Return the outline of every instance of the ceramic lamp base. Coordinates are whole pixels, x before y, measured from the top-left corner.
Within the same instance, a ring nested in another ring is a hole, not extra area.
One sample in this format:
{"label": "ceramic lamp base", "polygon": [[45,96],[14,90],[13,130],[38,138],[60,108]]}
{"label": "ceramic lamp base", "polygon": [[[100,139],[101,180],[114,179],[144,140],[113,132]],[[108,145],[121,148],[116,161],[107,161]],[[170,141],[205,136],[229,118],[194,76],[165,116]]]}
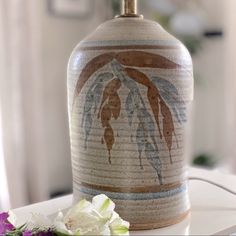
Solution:
{"label": "ceramic lamp base", "polygon": [[188,118],[188,106],[193,97],[192,63],[188,52],[181,43],[163,29],[159,24],[136,17],[120,17],[102,24],[96,31],[78,45],[72,54],[68,69],[68,87],[70,123],[71,148],[73,172],[74,200],[89,199],[98,194],[104,193],[116,203],[116,210],[122,218],[130,222],[132,229],[138,230],[158,228],[177,223],[188,214],[190,207],[188,196],[187,172],[186,161],[188,153],[188,147],[186,131]]}

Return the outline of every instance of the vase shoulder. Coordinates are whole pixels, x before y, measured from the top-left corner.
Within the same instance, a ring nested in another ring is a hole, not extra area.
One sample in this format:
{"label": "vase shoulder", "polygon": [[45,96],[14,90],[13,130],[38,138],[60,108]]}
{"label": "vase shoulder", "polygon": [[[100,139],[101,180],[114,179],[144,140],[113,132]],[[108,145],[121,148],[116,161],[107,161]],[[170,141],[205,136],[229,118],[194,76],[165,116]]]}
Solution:
{"label": "vase shoulder", "polygon": [[95,52],[99,53],[99,51],[103,53],[110,52],[116,52],[120,50],[139,50],[148,52],[159,53],[163,56],[174,60],[184,66],[192,69],[192,62],[190,54],[186,48],[179,40],[169,33],[157,22],[140,18],[125,18],[120,17],[106,22],[102,24],[93,32],[78,44],[75,48],[72,54],[71,59],[73,66],[74,64],[73,60],[77,61],[78,55],[82,52],[92,57]]}
{"label": "vase shoulder", "polygon": [[145,43],[145,41],[148,45],[163,44],[170,44],[178,46],[182,46],[182,43],[177,39],[166,31],[160,24],[154,21],[142,19],[143,18],[121,18],[123,17],[110,20],[102,24],[93,32],[82,41],[80,42],[79,46],[90,45],[95,44],[99,42],[104,45],[106,44],[121,45],[140,43]]}

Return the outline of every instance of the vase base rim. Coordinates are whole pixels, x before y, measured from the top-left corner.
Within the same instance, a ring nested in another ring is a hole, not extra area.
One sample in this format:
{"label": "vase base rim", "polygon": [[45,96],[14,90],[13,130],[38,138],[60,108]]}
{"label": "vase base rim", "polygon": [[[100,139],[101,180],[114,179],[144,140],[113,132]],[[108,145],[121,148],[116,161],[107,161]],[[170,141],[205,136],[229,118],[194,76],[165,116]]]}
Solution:
{"label": "vase base rim", "polygon": [[180,223],[182,221],[189,216],[190,212],[190,208],[188,211],[184,212],[184,213],[179,215],[179,216],[168,220],[164,220],[160,222],[146,223],[138,224],[140,223],[135,224],[135,223],[132,224],[131,222],[130,229],[132,231],[150,230],[152,230],[167,227],[172,225]]}

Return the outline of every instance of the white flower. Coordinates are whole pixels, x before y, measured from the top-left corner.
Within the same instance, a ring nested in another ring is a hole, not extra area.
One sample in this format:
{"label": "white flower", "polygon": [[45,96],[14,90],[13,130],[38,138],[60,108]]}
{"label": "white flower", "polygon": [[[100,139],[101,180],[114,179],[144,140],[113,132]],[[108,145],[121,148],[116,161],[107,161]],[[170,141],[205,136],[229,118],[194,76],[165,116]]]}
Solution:
{"label": "white flower", "polygon": [[28,229],[32,230],[36,228],[40,230],[51,229],[54,227],[53,224],[53,223],[47,216],[40,214],[32,213],[30,221],[27,224],[27,229]]}
{"label": "white flower", "polygon": [[105,195],[103,194],[95,196],[92,200],[92,204],[97,212],[99,212],[100,215],[105,218],[109,218],[109,220],[112,216],[115,208],[115,206],[114,202]]}
{"label": "white flower", "polygon": [[68,235],[73,235],[73,232],[67,228],[64,222],[64,216],[62,212],[59,212],[57,217],[55,218],[54,223],[54,227],[56,228],[58,232]]}
{"label": "white flower", "polygon": [[69,210],[64,217],[61,211],[56,218],[54,224],[58,232],[69,235],[129,235],[129,223],[121,219],[118,214],[114,211],[115,205],[113,201],[106,196],[102,194],[94,197],[91,203],[85,200],[81,201]]}
{"label": "white flower", "polygon": [[8,213],[9,216],[7,220],[8,220],[8,222],[15,226],[17,225],[17,218],[15,214],[10,210]]}
{"label": "white flower", "polygon": [[129,222],[125,221],[120,218],[118,214],[117,214],[118,216],[111,222],[109,226],[111,231],[111,235],[129,235],[129,226],[130,226]]}

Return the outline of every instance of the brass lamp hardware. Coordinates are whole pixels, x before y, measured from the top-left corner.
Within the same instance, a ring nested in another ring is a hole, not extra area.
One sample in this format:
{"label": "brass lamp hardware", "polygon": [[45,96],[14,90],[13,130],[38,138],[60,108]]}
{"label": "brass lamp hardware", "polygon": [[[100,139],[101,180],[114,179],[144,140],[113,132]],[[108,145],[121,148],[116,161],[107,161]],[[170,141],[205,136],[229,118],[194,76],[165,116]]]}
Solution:
{"label": "brass lamp hardware", "polygon": [[137,14],[137,0],[122,0],[122,7],[121,11],[122,13],[117,17],[144,17],[141,15]]}

